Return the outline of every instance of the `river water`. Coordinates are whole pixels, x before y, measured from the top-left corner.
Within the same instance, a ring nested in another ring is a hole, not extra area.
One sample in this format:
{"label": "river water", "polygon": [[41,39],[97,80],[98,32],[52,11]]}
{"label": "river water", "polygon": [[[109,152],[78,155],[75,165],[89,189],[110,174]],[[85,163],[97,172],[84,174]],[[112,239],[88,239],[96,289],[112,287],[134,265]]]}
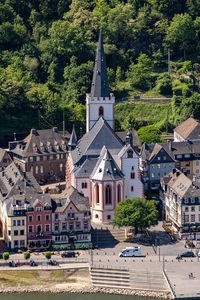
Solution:
{"label": "river water", "polygon": [[74,294],[70,295],[43,295],[38,295],[28,294],[18,295],[10,294],[12,295],[7,294],[9,295],[0,295],[0,300],[151,300],[158,300],[155,298],[137,297],[133,296],[115,295],[91,294],[84,294],[78,295]]}

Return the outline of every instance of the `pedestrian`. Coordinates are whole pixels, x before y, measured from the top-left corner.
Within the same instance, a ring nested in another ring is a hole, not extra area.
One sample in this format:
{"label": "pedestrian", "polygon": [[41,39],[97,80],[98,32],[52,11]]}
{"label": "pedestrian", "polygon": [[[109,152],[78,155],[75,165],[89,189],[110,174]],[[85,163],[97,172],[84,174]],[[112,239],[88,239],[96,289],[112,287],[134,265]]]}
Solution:
{"label": "pedestrian", "polygon": [[193,273],[191,271],[190,277],[193,278]]}
{"label": "pedestrian", "polygon": [[191,274],[189,274],[189,280],[191,278]]}

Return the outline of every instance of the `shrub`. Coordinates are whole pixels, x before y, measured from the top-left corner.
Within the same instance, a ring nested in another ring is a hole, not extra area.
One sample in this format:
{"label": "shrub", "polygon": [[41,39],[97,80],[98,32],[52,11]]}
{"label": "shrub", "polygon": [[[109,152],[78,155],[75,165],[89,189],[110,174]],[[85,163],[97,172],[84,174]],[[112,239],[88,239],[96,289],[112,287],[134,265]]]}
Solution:
{"label": "shrub", "polygon": [[48,251],[46,252],[45,253],[45,257],[47,260],[51,259],[51,253],[52,252]]}
{"label": "shrub", "polygon": [[6,262],[9,258],[9,253],[8,252],[4,252],[3,254],[3,258]]}
{"label": "shrub", "polygon": [[30,253],[28,252],[24,252],[24,259],[28,260],[30,257]]}

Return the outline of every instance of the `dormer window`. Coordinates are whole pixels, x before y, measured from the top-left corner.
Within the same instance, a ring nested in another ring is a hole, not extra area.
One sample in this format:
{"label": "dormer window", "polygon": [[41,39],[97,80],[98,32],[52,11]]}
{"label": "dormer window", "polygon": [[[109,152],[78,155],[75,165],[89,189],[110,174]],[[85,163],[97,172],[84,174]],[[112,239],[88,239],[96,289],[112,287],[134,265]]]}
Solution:
{"label": "dormer window", "polygon": [[101,105],[99,108],[99,116],[103,116],[104,114],[104,109]]}
{"label": "dormer window", "polygon": [[43,142],[40,142],[40,148],[43,153],[45,151],[44,144]]}

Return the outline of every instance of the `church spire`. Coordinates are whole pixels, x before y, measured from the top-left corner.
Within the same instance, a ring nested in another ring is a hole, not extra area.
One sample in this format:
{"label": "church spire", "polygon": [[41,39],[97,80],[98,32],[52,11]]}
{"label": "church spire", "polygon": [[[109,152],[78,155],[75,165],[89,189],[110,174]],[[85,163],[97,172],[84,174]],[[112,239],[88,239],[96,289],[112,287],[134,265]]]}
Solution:
{"label": "church spire", "polygon": [[73,129],[71,135],[68,145],[69,150],[71,151],[76,148],[77,142],[77,138],[74,125],[73,124]]}
{"label": "church spire", "polygon": [[92,84],[91,91],[91,96],[94,97],[109,97],[109,89],[107,75],[105,59],[104,52],[103,44],[102,33],[100,29],[99,41],[98,42],[97,53],[95,61],[95,65],[94,67]]}

